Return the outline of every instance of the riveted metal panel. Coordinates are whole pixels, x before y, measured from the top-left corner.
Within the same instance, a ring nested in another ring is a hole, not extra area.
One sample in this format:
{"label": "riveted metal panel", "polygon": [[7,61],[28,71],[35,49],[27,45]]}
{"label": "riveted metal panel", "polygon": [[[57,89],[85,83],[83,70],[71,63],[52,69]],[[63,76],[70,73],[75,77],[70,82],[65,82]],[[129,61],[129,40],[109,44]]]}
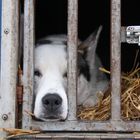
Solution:
{"label": "riveted metal panel", "polygon": [[0,73],[1,71],[0,80],[0,128],[6,128],[15,127],[15,122],[16,116],[15,112],[16,106],[16,89],[17,69],[17,58],[19,39],[18,41],[19,29],[19,1],[11,0],[3,0],[2,3],[2,20],[1,39],[1,59],[0,57],[1,64],[1,68]]}

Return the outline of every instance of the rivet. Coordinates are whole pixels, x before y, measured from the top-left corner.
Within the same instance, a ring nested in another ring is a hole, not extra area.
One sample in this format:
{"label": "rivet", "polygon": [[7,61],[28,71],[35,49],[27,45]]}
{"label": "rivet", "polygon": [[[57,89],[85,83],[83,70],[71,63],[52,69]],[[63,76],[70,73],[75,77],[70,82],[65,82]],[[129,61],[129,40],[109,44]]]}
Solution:
{"label": "rivet", "polygon": [[4,31],[5,34],[8,34],[10,32],[8,28],[7,27]]}
{"label": "rivet", "polygon": [[2,117],[2,118],[5,122],[8,118],[8,115],[7,114],[3,114]]}

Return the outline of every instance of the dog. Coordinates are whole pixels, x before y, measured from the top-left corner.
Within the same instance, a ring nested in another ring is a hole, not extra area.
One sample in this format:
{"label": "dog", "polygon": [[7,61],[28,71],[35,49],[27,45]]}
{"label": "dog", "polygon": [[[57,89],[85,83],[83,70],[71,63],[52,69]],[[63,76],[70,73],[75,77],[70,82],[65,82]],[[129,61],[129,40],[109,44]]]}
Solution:
{"label": "dog", "polygon": [[[34,73],[35,81],[35,96],[34,113],[35,117],[39,119],[44,121],[57,120],[64,120],[67,118],[68,110],[67,86],[67,35],[52,35],[38,41],[35,47],[35,69]],[[78,41],[78,71],[78,76],[77,85],[78,83],[77,91],[78,97],[77,101],[77,105],[89,106],[93,106],[97,103],[98,99],[98,92],[102,93],[107,88],[108,84],[108,80],[105,74],[99,71],[99,69],[102,65],[100,60],[96,53],[96,49],[101,31],[102,29],[102,25],[97,30],[90,35],[84,42]]]}

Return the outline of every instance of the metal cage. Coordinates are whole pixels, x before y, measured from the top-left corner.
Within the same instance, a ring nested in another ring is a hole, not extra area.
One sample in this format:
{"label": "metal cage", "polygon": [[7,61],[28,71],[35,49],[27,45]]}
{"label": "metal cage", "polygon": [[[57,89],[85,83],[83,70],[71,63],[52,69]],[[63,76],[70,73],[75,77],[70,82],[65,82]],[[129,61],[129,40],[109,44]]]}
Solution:
{"label": "metal cage", "polygon": [[[63,121],[53,122],[41,122],[33,120],[31,116],[26,114],[25,109],[32,113],[33,93],[33,84],[34,80],[33,76],[34,64],[34,14],[35,0],[24,0],[24,57],[23,82],[24,80],[23,114],[22,129],[38,129],[43,131],[47,131],[47,135],[43,134],[31,136],[24,136],[27,138],[58,138],[56,137],[65,138],[65,137],[72,138],[82,138],[80,139],[89,138],[133,138],[136,136],[133,134],[127,134],[127,132],[134,132],[140,130],[140,126],[139,121],[124,121],[121,119],[120,106],[121,77],[120,57],[121,51],[121,42],[125,42],[125,28],[121,27],[121,13],[120,9],[121,5],[121,0],[111,0],[111,94],[112,98],[111,107],[111,116],[110,120],[106,121],[83,121],[76,118],[76,80],[77,47],[78,9],[78,0],[68,0],[68,18],[67,22],[68,28],[68,89],[69,111],[67,120]],[[11,127],[15,128],[15,118],[16,120],[15,112],[16,90],[17,68],[17,56],[19,41],[19,10],[19,2],[14,0],[4,0],[2,6],[2,26],[1,59],[1,81],[0,86],[1,90],[0,97],[0,114],[0,127],[4,127],[8,128]],[[117,132],[116,134],[108,134],[99,133],[95,135],[88,132]],[[63,132],[57,134],[51,132]],[[122,132],[126,134],[117,134],[119,132]],[[71,132],[79,132],[77,134]],[[82,131],[84,133],[79,133]]]}

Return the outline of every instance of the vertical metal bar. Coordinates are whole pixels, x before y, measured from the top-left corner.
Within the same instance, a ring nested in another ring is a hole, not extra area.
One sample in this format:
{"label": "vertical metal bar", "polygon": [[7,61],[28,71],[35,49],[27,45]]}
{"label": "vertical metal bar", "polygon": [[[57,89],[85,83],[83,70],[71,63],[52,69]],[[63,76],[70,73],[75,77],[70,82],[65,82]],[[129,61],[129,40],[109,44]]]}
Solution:
{"label": "vertical metal bar", "polygon": [[[0,0],[0,35],[1,33],[1,23],[2,11],[2,0]],[[0,58],[1,56],[1,44],[0,46]],[[0,38],[0,45],[1,43],[1,36]],[[1,68],[1,61],[0,63],[0,70]]]}
{"label": "vertical metal bar", "polygon": [[19,1],[11,0],[3,0],[2,3],[2,19],[1,46],[1,59],[0,57],[1,62],[1,66],[0,85],[0,128],[4,128],[9,127],[7,128],[14,127],[15,127],[15,116],[16,110],[15,112],[16,106],[16,94],[17,66],[17,59],[18,47],[19,41],[18,43],[19,27],[19,22],[18,24],[19,18]]}
{"label": "vertical metal bar", "polygon": [[34,0],[25,0],[24,3],[24,67],[23,71],[24,81],[24,86],[23,109],[23,123],[22,127],[25,129],[29,129],[30,127],[31,119],[32,119],[30,115],[25,112],[32,112],[33,96],[33,85],[34,81],[33,79],[34,61]]}
{"label": "vertical metal bar", "polygon": [[120,11],[121,5],[121,1],[119,0],[111,0],[111,77],[112,97],[112,108],[111,112],[112,116],[112,120],[120,120],[120,101],[121,83],[121,67],[120,63],[121,51],[121,18],[121,9]]}
{"label": "vertical metal bar", "polygon": [[68,77],[68,91],[69,107],[69,111],[68,120],[75,120],[76,118],[76,100],[77,84],[77,80],[76,76],[77,70],[77,40],[78,34],[77,30],[78,20],[78,0],[68,0]]}

